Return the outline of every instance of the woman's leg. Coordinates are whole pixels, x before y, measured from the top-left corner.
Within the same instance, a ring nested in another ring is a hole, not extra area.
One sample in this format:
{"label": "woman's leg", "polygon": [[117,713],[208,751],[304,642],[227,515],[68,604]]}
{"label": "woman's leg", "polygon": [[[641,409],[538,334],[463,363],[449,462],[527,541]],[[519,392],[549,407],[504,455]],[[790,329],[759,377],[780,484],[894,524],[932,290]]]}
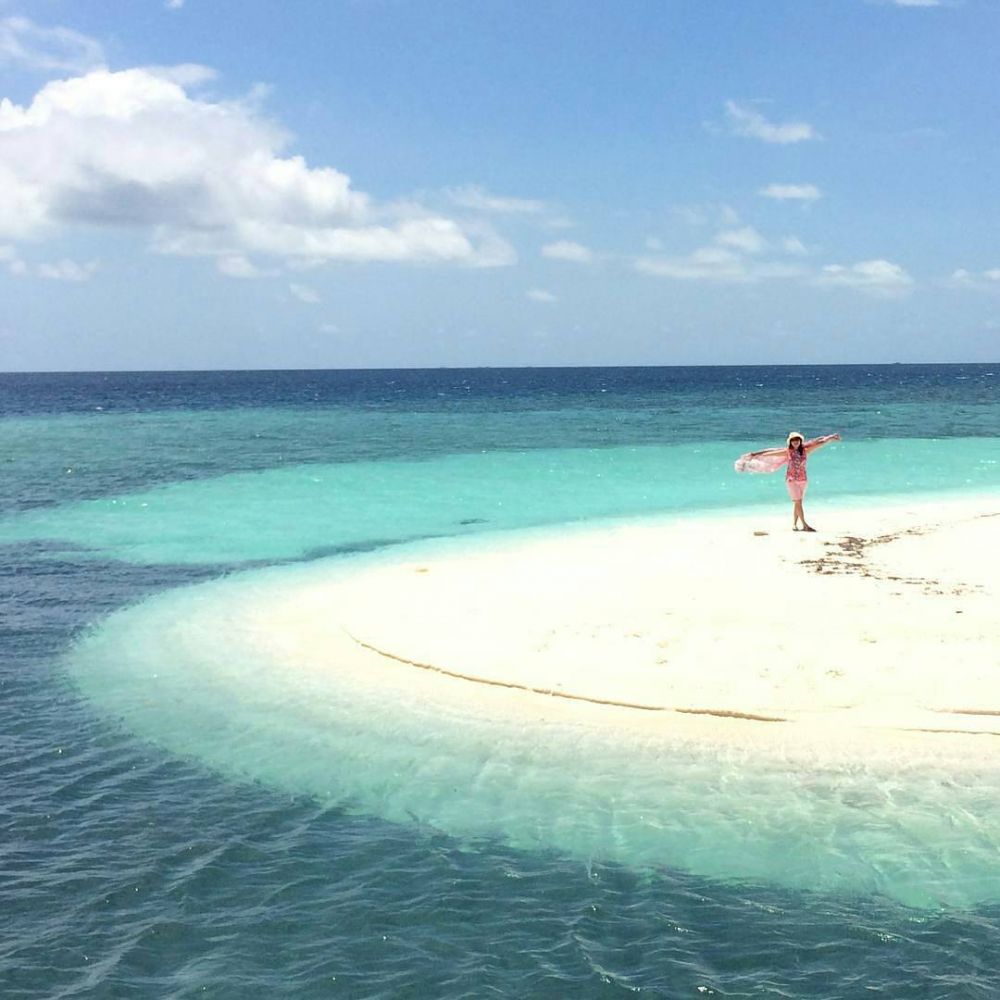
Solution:
{"label": "woman's leg", "polygon": [[799,523],[803,531],[811,532],[815,530],[805,520],[803,505],[804,496],[807,486],[804,481],[789,480],[787,483],[789,493],[793,503],[793,530],[798,530]]}
{"label": "woman's leg", "polygon": [[803,531],[810,532],[816,531],[805,520],[803,508],[803,501],[799,500],[797,504],[799,517],[801,521]]}

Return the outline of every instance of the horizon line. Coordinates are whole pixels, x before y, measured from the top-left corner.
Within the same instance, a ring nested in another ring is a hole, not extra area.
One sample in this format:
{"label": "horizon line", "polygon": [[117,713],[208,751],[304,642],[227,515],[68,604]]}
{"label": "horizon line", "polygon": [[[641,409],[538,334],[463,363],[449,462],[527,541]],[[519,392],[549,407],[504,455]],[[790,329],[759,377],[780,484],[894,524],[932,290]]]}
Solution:
{"label": "horizon line", "polygon": [[994,365],[1000,366],[1000,360],[992,361],[928,361],[788,363],[723,363],[701,364],[683,363],[661,364],[620,364],[598,365],[583,364],[495,365],[437,365],[381,366],[258,368],[175,368],[43,369],[16,369],[0,371],[0,377],[14,375],[100,375],[183,374],[237,374],[410,371],[415,372],[442,371],[491,371],[574,370],[622,370],[700,368],[843,368],[987,366]]}

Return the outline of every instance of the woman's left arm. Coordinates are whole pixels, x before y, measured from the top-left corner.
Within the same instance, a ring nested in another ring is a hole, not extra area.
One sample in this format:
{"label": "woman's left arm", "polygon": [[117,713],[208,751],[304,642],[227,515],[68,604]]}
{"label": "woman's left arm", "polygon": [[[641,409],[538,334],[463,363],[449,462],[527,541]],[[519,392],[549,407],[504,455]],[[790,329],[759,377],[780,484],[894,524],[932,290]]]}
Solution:
{"label": "woman's left arm", "polygon": [[808,441],[804,444],[804,448],[807,453],[814,451],[833,441],[838,441],[842,439],[838,432],[833,434],[822,436]]}

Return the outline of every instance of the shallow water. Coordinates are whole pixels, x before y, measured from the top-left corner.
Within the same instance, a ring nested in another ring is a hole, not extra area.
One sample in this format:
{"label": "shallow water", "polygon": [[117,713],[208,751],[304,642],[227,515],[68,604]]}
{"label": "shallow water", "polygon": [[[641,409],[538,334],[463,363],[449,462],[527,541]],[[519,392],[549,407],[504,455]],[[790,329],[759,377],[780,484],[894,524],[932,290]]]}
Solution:
{"label": "shallow water", "polygon": [[[763,755],[734,746],[707,747],[655,741],[625,718],[613,729],[588,726],[589,715],[551,705],[527,715],[494,695],[485,705],[469,706],[460,682],[442,680],[417,696],[402,676],[387,682],[337,670],[336,657],[316,650],[309,661],[298,660],[270,635],[260,642],[260,623],[301,591],[346,570],[342,561],[320,561],[308,566],[256,571],[173,591],[114,616],[74,649],[68,661],[72,678],[105,712],[180,756],[195,758],[236,779],[251,780],[405,825],[413,822],[449,834],[460,843],[488,837],[522,849],[555,849],[563,856],[646,867],[679,869],[714,879],[762,881],[792,889],[889,896],[914,907],[1000,903],[1000,767],[967,760],[967,747],[945,754],[939,747],[901,750],[869,761],[857,753],[799,754],[794,747]],[[407,546],[406,559],[417,559],[429,546]]]}
{"label": "shallow water", "polygon": [[[142,563],[207,564],[312,558],[368,550],[415,540],[603,518],[670,513],[686,515],[731,509],[735,505],[773,509],[783,500],[781,476],[735,476],[732,470],[734,443],[711,441],[668,446],[624,446],[479,452],[420,459],[301,464],[158,485],[149,489],[27,511],[0,521],[0,542],[51,542],[54,549]],[[863,441],[816,456],[811,462],[811,491],[821,499],[908,496],[919,493],[982,492],[1000,487],[1000,439],[956,438],[947,440]]]}
{"label": "shallow water", "polygon": [[[837,769],[805,779],[789,768],[754,769],[727,755],[660,760],[648,747],[581,744],[572,730],[532,732],[358,701],[352,691],[310,699],[308,690],[273,686],[267,664],[240,657],[212,616],[226,614],[225,595],[281,583],[282,575],[334,571],[359,552],[390,553],[400,542],[442,545],[459,535],[635,514],[775,503],[784,516],[780,479],[731,475],[731,461],[743,450],[779,441],[792,425],[808,434],[840,429],[846,439],[810,462],[813,510],[829,496],[863,503],[870,494],[997,490],[1000,398],[990,366],[869,369],[715,369],[0,377],[6,464],[0,496],[3,553],[0,766],[0,911],[12,915],[0,937],[3,996],[615,996],[636,990],[666,996],[994,996],[999,989],[995,774],[988,768],[920,772]],[[200,613],[210,624],[182,647],[168,630]],[[202,593],[178,589],[239,569],[250,572]],[[259,684],[253,698],[233,697],[250,676]]]}

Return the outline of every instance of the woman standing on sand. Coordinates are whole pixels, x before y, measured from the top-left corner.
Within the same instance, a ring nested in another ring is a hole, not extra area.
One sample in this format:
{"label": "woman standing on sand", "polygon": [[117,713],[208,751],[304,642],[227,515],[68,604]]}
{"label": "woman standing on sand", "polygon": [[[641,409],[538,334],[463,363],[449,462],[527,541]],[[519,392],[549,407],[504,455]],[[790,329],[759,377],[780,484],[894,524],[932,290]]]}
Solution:
{"label": "woman standing on sand", "polygon": [[738,459],[735,466],[737,471],[762,472],[772,472],[786,464],[786,485],[793,504],[793,530],[798,531],[801,523],[801,530],[809,532],[816,531],[805,520],[803,509],[803,500],[808,484],[806,469],[807,458],[810,453],[827,444],[841,439],[839,433],[832,434],[805,441],[801,433],[793,431],[788,436],[785,448],[775,448],[749,453]]}

